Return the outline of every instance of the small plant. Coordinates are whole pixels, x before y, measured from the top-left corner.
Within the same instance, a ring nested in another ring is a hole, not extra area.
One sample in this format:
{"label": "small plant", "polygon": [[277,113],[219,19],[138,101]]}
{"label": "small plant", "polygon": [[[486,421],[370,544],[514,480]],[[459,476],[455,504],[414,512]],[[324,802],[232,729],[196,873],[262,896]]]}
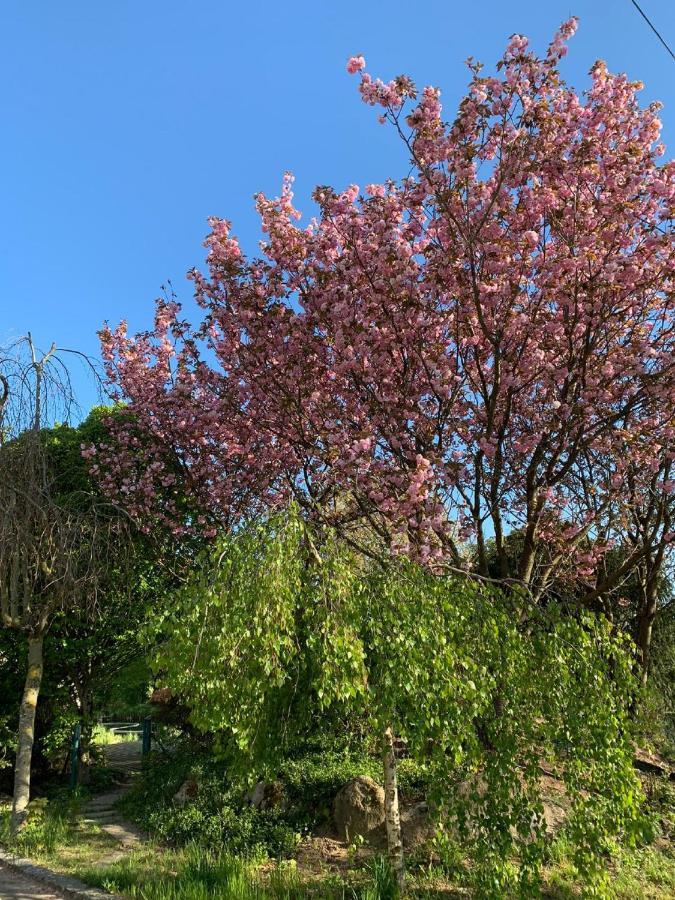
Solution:
{"label": "small plant", "polygon": [[364,844],[364,837],[360,834],[355,834],[351,840],[348,847],[348,855],[350,860],[353,861],[355,858],[359,850]]}
{"label": "small plant", "polygon": [[354,895],[360,900],[396,900],[399,896],[399,890],[396,877],[387,858],[382,856],[376,856],[366,868],[370,881],[369,885]]}

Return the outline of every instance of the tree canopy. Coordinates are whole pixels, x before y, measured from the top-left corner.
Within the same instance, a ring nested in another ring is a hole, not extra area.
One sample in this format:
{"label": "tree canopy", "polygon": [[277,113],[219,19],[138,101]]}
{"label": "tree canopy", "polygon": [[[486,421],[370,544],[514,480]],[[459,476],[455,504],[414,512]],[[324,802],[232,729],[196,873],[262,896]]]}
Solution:
{"label": "tree canopy", "polygon": [[[261,258],[246,259],[226,220],[211,219],[206,273],[191,272],[204,319],[195,328],[182,319],[177,302],[159,301],[154,330],[129,338],[124,324],[101,333],[109,376],[129,405],[129,424],[116,432],[122,450],[99,448],[97,464],[108,490],[122,494],[141,520],[159,515],[179,530],[232,522],[292,496],[311,516],[336,526],[358,544],[358,525],[364,521],[384,546],[422,561],[463,569],[463,542],[477,543],[479,571],[487,575],[486,539],[493,535],[498,555],[505,564],[505,535],[518,527],[524,535],[515,576],[538,597],[562,571],[586,580],[588,594],[612,586],[595,584],[596,562],[615,542],[627,542],[640,508],[649,507],[653,518],[633,545],[625,570],[670,546],[672,531],[675,364],[672,221],[675,210],[675,164],[660,162],[658,103],[641,108],[636,95],[642,86],[595,63],[590,88],[581,95],[563,82],[558,67],[577,22],[565,23],[541,59],[515,34],[492,76],[471,61],[472,80],[454,121],[444,122],[438,89],[418,90],[404,75],[385,85],[365,72],[363,57],[350,59],[349,70],[360,74],[360,93],[400,135],[410,153],[411,171],[403,180],[340,190],[317,188],[318,217],[299,225],[289,174],[278,199],[256,198],[265,239]],[[188,479],[203,518],[187,517],[166,498],[178,470]]]}

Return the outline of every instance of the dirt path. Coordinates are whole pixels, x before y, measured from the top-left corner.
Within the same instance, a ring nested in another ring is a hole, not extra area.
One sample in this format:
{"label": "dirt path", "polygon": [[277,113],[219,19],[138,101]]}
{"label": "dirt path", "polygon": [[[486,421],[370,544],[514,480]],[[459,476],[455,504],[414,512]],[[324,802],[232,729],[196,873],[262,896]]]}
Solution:
{"label": "dirt path", "polygon": [[53,889],[46,886],[7,867],[0,863],[0,900],[66,900],[66,894],[55,893]]}

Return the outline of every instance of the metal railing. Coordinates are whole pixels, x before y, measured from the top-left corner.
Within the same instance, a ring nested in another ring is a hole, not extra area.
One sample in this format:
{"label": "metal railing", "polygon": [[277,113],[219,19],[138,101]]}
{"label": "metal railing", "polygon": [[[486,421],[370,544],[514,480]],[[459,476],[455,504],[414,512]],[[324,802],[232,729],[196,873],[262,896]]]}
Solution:
{"label": "metal railing", "polygon": [[[152,718],[149,716],[139,721],[110,721],[100,720],[98,724],[116,735],[136,735],[141,742],[141,752],[142,758],[150,752],[152,744]],[[78,782],[80,759],[81,735],[81,723],[77,722],[73,728],[70,753],[70,788],[74,790]]]}

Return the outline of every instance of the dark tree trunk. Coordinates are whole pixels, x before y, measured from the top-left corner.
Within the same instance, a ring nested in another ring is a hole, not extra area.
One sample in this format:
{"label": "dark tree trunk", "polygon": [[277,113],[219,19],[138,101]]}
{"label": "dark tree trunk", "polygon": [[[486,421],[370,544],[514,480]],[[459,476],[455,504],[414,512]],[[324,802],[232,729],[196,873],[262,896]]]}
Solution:
{"label": "dark tree trunk", "polygon": [[651,643],[653,627],[657,612],[657,601],[658,597],[657,587],[655,580],[649,583],[645,592],[645,599],[638,614],[637,633],[636,639],[641,670],[641,685],[646,686],[649,672]]}

